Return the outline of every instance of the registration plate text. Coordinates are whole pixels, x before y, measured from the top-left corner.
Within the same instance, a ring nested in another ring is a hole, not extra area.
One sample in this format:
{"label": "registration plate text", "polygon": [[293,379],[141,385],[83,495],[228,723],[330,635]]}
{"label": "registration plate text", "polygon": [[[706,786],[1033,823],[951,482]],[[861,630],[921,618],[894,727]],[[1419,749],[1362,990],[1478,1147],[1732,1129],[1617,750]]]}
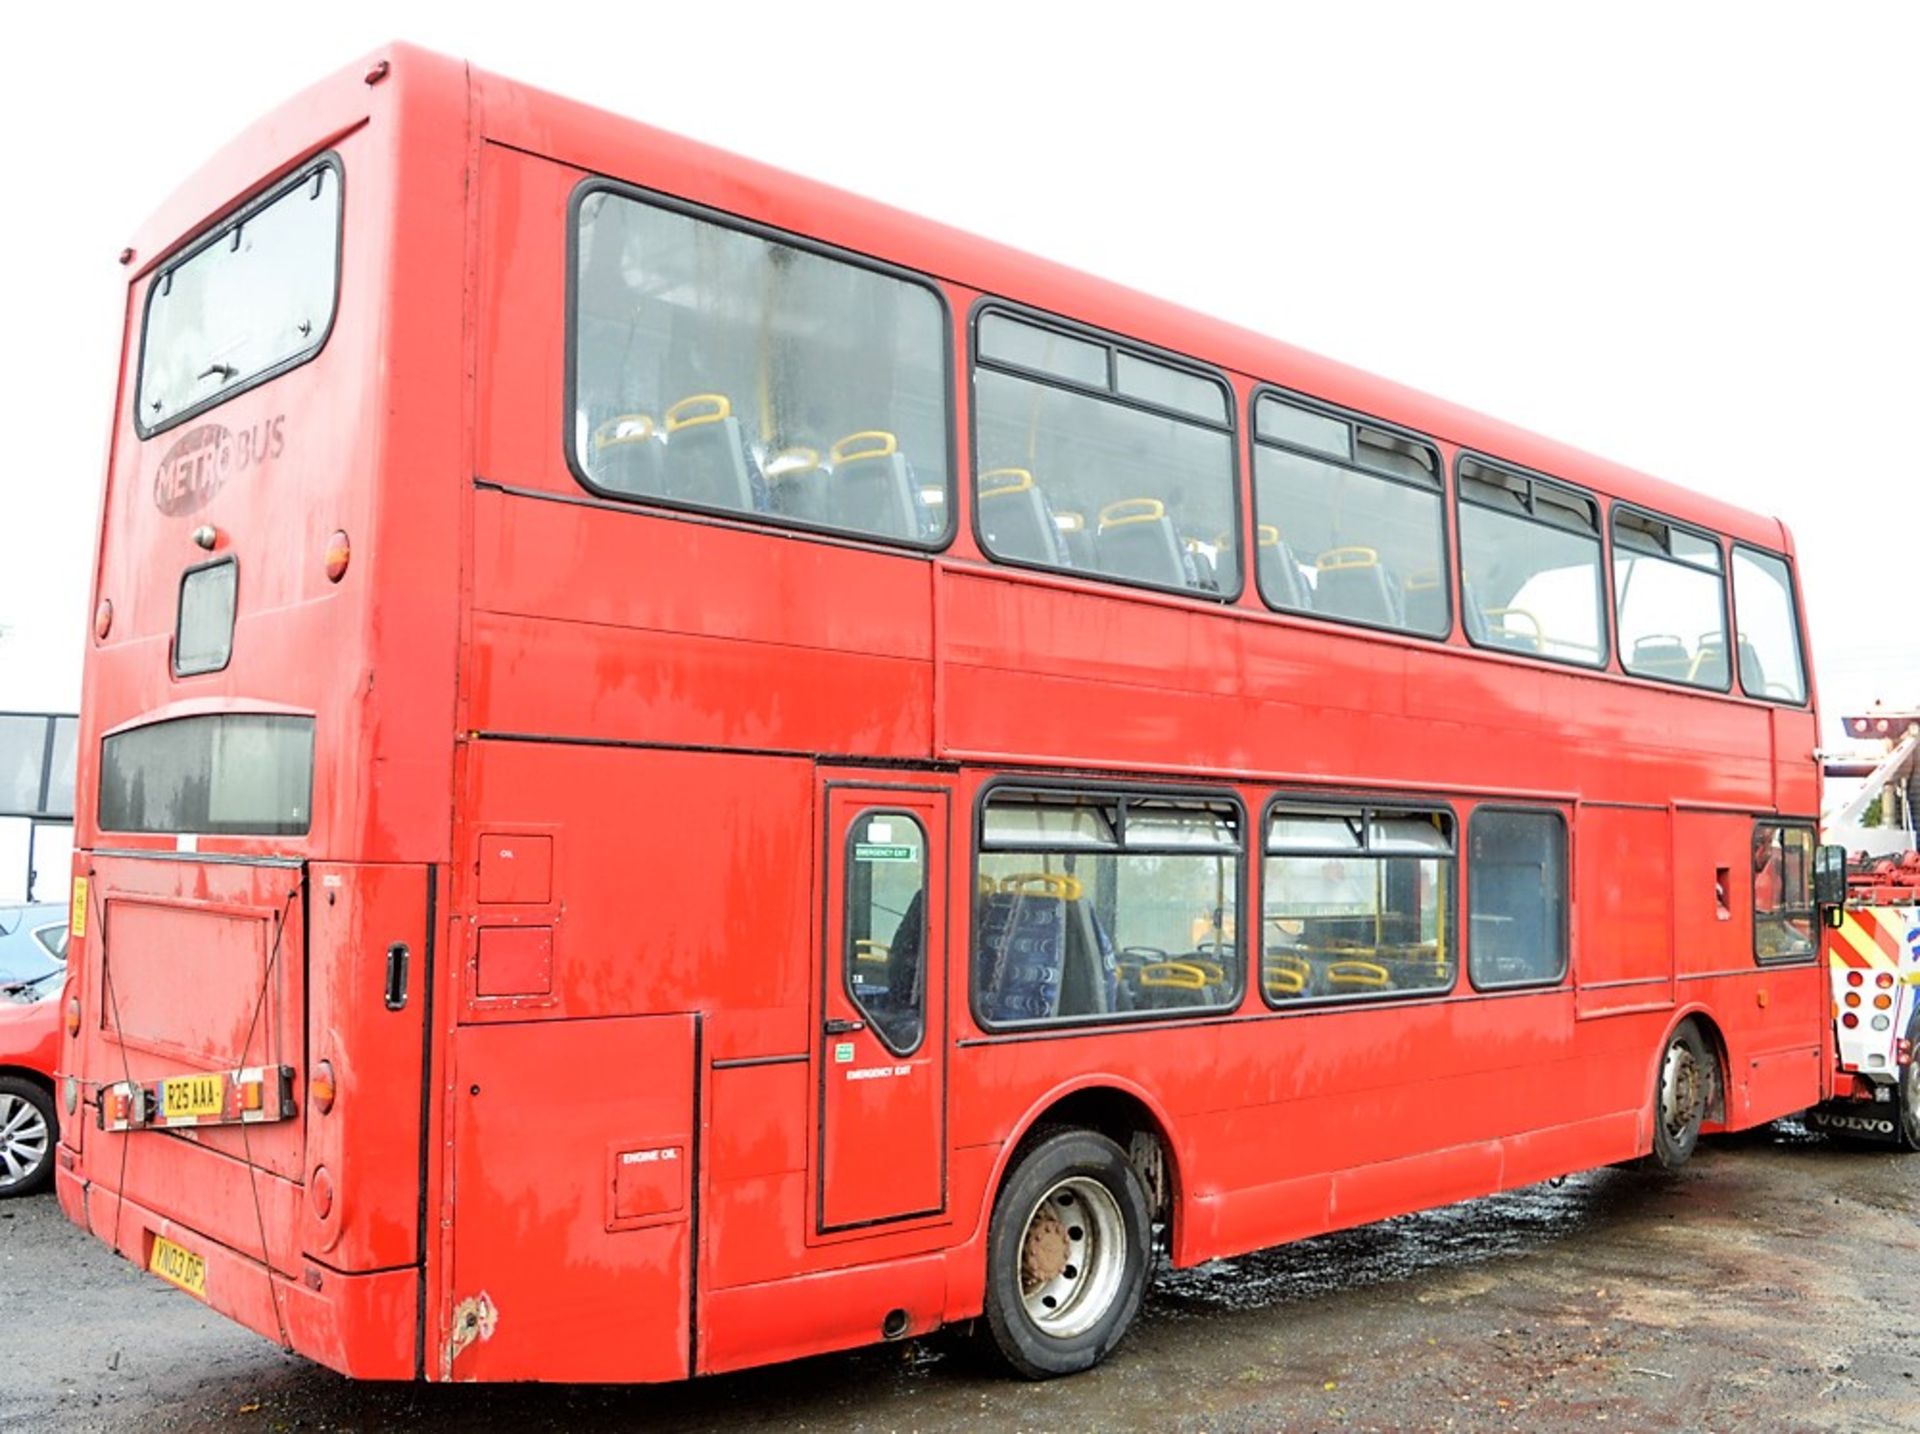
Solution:
{"label": "registration plate text", "polygon": [[217,1116],[222,1114],[225,1106],[225,1078],[217,1073],[169,1078],[162,1083],[162,1117],[169,1120],[191,1117]]}
{"label": "registration plate text", "polygon": [[206,1298],[206,1265],[203,1257],[195,1254],[162,1237],[155,1236],[149,1260],[150,1272],[203,1300]]}

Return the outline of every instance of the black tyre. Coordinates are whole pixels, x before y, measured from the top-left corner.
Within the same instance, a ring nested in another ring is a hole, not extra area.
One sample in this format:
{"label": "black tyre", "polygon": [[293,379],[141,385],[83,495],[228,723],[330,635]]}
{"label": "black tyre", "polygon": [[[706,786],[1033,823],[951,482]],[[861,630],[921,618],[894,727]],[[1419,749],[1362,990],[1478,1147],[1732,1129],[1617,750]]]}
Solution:
{"label": "black tyre", "polygon": [[1694,1152],[1713,1093],[1716,1076],[1712,1058],[1696,1026],[1690,1020],[1677,1027],[1662,1054],[1654,1092],[1654,1123],[1653,1160],[1663,1169],[1674,1170],[1685,1164]]}
{"label": "black tyre", "polygon": [[1920,1152],[1920,1058],[1908,1064],[1902,1075],[1898,1092],[1899,1115],[1899,1147],[1906,1152]]}
{"label": "black tyre", "polygon": [[1040,1138],[1018,1159],[998,1195],[989,1229],[985,1310],[987,1329],[998,1352],[1019,1373],[1034,1380],[1077,1372],[1095,1365],[1121,1341],[1139,1309],[1148,1273],[1151,1232],[1150,1213],[1142,1180],[1119,1145],[1095,1132],[1070,1128]]}
{"label": "black tyre", "polygon": [[0,1199],[33,1194],[46,1186],[52,1178],[58,1127],[53,1099],[43,1088],[29,1080],[11,1076],[0,1076]]}

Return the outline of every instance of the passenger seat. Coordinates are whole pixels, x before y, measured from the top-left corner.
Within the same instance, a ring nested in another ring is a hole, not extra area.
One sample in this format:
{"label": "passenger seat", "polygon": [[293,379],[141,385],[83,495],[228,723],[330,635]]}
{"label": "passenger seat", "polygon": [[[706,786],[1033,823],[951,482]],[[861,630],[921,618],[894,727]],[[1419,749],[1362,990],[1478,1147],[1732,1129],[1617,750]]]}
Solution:
{"label": "passenger seat", "polygon": [[731,416],[730,399],[718,393],[703,393],[681,399],[667,410],[664,496],[703,507],[751,513],[766,507],[756,494],[757,471],[751,467],[737,420]]}
{"label": "passenger seat", "polygon": [[1100,510],[1096,542],[1100,570],[1111,574],[1174,587],[1194,586],[1195,581],[1163,502],[1152,498],[1131,498],[1112,503]]}
{"label": "passenger seat", "polygon": [[923,507],[907,461],[899,451],[896,434],[880,430],[865,430],[849,434],[833,443],[830,453],[832,473],[830,510],[833,524],[861,532],[917,541],[924,537]]}
{"label": "passenger seat", "polygon": [[599,486],[624,494],[659,496],[662,491],[662,469],[665,452],[664,442],[652,418],[645,414],[623,414],[607,420],[594,431],[592,443],[592,477]]}
{"label": "passenger seat", "polygon": [[981,472],[977,481],[978,522],[990,554],[1001,558],[1050,566],[1067,565],[1062,537],[1046,498],[1036,485],[1030,469],[1006,467]]}
{"label": "passenger seat", "polygon": [[1316,561],[1317,580],[1314,606],[1319,613],[1389,627],[1405,626],[1397,587],[1379,562],[1377,551],[1369,547],[1349,546],[1325,550]]}

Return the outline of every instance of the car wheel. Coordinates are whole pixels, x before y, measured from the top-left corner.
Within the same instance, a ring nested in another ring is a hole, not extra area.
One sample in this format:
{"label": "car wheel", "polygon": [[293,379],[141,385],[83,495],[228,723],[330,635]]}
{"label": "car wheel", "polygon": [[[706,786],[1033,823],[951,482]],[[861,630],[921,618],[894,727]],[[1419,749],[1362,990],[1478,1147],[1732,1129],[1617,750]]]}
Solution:
{"label": "car wheel", "polygon": [[985,1319],[995,1347],[1016,1371],[1035,1380],[1088,1369],[1112,1350],[1126,1333],[1141,1304],[1149,1265],[1151,1219],[1142,1179],[1118,1144],[1095,1132],[1072,1128],[1041,1138],[1019,1159],[996,1200],[989,1232]]}
{"label": "car wheel", "polygon": [[18,1077],[0,1077],[0,1199],[33,1193],[45,1187],[51,1180],[58,1126],[53,1100],[40,1086]]}
{"label": "car wheel", "polygon": [[1694,1151],[1712,1094],[1715,1075],[1710,1054],[1696,1026],[1689,1020],[1675,1030],[1662,1056],[1654,1097],[1654,1127],[1653,1158],[1662,1169],[1674,1170],[1685,1164]]}

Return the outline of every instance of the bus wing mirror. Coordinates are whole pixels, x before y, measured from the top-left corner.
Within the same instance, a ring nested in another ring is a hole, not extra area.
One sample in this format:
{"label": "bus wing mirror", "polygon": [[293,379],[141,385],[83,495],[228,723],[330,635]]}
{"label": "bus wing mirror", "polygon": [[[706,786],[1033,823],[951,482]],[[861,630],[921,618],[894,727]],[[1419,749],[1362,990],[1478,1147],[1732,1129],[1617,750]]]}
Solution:
{"label": "bus wing mirror", "polygon": [[1816,850],[1814,866],[1814,898],[1826,924],[1831,927],[1839,927],[1846,896],[1847,872],[1846,850],[1842,845],[1820,845]]}

